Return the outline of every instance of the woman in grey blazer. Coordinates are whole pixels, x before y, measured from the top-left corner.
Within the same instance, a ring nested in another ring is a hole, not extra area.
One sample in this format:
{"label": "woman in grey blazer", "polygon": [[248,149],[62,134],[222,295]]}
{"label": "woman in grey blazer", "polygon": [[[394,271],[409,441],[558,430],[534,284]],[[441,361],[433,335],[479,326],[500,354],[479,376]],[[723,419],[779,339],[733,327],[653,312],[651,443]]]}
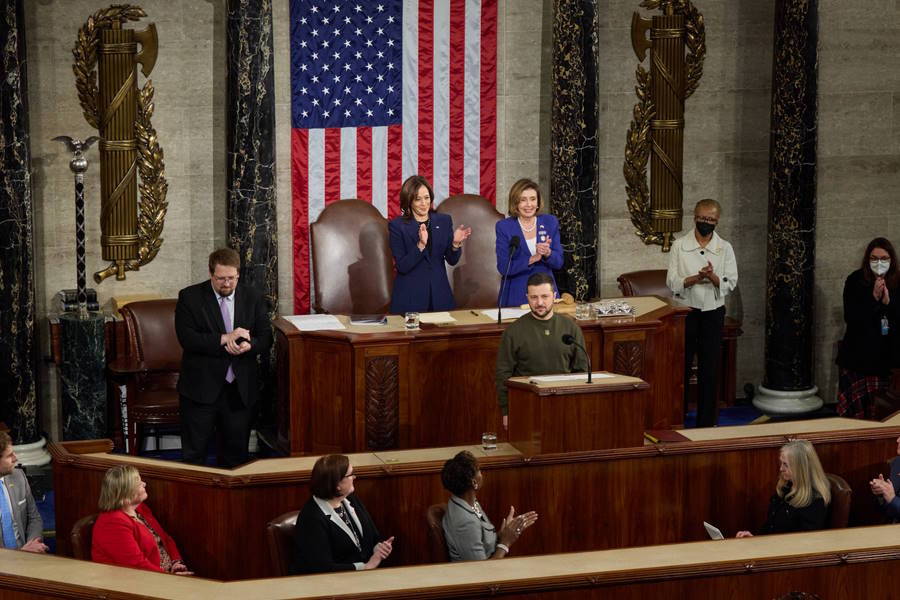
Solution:
{"label": "woman in grey blazer", "polygon": [[482,509],[476,498],[476,492],[482,487],[483,477],[476,458],[469,451],[462,451],[445,463],[441,476],[444,487],[452,493],[442,523],[451,561],[498,559],[507,556],[512,545],[523,531],[535,523],[538,517],[537,512],[531,511],[516,516],[514,507],[510,507],[509,514],[503,519],[499,533],[495,528]]}

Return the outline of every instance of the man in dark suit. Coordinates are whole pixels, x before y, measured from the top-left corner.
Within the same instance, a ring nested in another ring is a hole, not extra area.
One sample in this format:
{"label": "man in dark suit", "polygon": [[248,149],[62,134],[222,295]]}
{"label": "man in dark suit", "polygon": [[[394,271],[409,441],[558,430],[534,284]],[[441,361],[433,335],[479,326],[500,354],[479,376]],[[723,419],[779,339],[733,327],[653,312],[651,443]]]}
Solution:
{"label": "man in dark suit", "polygon": [[0,431],[0,496],[0,524],[2,547],[46,554],[48,548],[42,541],[43,522],[23,471],[15,468],[18,459],[13,449],[12,440],[6,432]]}
{"label": "man in dark suit", "polygon": [[183,351],[179,385],[183,460],[189,463],[204,464],[209,441],[217,427],[221,436],[223,466],[230,468],[246,462],[251,422],[258,395],[257,372],[257,356],[267,352],[272,342],[272,332],[265,299],[256,289],[238,285],[240,260],[236,251],[226,248],[214,251],[209,258],[210,279],[181,290],[175,310],[175,330]]}

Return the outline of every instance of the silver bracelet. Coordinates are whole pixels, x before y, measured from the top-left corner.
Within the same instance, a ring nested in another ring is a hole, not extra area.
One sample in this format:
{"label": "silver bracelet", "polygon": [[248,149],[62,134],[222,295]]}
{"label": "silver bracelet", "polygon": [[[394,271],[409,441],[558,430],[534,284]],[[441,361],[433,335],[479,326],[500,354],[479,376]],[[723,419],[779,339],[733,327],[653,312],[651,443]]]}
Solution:
{"label": "silver bracelet", "polygon": [[501,543],[497,543],[495,547],[503,549],[506,552],[507,556],[510,552],[510,547],[505,544]]}

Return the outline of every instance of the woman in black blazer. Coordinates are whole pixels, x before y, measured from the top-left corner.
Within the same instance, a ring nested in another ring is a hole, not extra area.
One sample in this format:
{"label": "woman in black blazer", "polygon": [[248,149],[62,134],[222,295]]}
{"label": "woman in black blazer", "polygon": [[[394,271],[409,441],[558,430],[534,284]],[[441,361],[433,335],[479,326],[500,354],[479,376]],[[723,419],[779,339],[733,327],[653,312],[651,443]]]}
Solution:
{"label": "woman in black blazer", "polygon": [[374,569],[391,554],[393,536],[379,543],[380,534],[362,503],[355,495],[353,482],[355,477],[347,455],[326,455],[317,460],[311,473],[310,488],[312,495],[300,511],[294,531],[294,554],[292,573],[304,574],[352,570]]}

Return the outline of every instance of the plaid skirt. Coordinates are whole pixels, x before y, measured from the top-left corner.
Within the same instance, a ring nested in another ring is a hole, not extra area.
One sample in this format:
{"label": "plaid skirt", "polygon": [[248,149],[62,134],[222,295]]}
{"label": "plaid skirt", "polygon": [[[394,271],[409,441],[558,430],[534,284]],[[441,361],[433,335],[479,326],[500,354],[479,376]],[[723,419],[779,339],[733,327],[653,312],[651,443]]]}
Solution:
{"label": "plaid skirt", "polygon": [[839,368],[839,385],[837,413],[842,416],[858,418],[871,418],[872,414],[873,399],[871,395],[877,391],[887,389],[890,383],[890,375],[864,375],[848,369]]}

